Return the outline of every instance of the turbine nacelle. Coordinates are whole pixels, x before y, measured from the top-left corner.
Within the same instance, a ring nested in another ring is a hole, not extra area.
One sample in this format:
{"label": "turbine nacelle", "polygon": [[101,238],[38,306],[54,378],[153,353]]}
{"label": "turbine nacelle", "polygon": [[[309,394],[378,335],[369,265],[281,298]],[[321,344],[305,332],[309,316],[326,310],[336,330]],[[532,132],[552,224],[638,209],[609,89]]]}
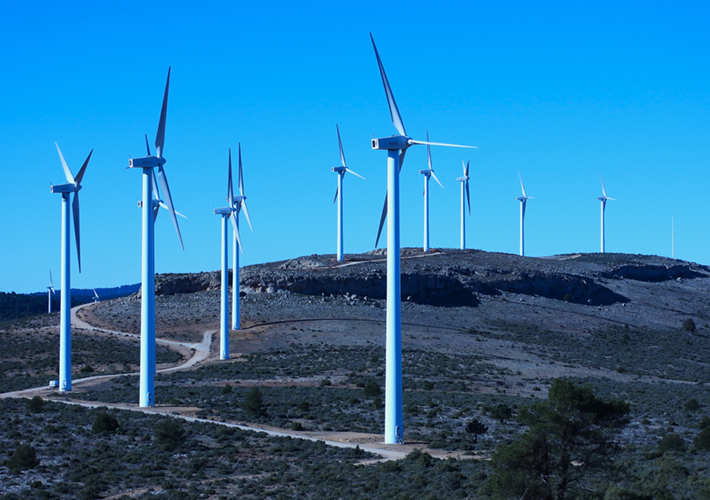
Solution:
{"label": "turbine nacelle", "polygon": [[465,182],[469,180],[469,178],[467,177],[459,177],[455,179],[457,180],[455,181],[460,182]]}
{"label": "turbine nacelle", "polygon": [[81,186],[73,183],[69,183],[65,184],[55,185],[50,186],[50,193],[67,193],[78,192],[81,188]]}
{"label": "turbine nacelle", "polygon": [[372,138],[372,150],[404,150],[408,148],[412,143],[412,139],[408,137],[404,136],[390,136],[392,137],[380,138]]}
{"label": "turbine nacelle", "polygon": [[129,159],[129,168],[157,168],[165,164],[166,160],[162,157],[150,156],[145,157]]}
{"label": "turbine nacelle", "polygon": [[525,202],[528,199],[530,198],[525,196],[519,196],[521,197],[518,197],[515,199],[521,202]]}
{"label": "turbine nacelle", "polygon": [[335,167],[332,167],[332,171],[338,173],[344,173],[347,171],[347,167],[343,166],[339,166]]}
{"label": "turbine nacelle", "polygon": [[430,176],[428,175],[432,175],[433,171],[433,169],[422,169],[424,170],[419,170],[419,174]]}
{"label": "turbine nacelle", "polygon": [[223,207],[221,208],[217,208],[213,210],[214,214],[221,215],[230,215],[233,213],[234,209],[231,207]]}

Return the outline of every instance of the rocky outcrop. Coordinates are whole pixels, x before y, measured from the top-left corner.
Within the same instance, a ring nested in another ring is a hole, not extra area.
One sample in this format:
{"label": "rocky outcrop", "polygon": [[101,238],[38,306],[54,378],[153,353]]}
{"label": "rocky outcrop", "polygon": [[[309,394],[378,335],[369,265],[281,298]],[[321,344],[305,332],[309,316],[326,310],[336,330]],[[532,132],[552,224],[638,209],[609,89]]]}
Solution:
{"label": "rocky outcrop", "polygon": [[[587,305],[606,305],[629,302],[627,298],[605,286],[609,280],[628,279],[644,281],[660,281],[682,278],[705,278],[707,271],[704,267],[659,257],[616,254],[579,254],[546,258],[526,258],[513,255],[477,251],[439,250],[426,254],[416,249],[402,249],[401,274],[401,300],[442,307],[477,306],[482,295],[493,296],[512,294],[535,296]],[[315,296],[341,296],[386,299],[386,260],[382,250],[361,254],[347,256],[344,263],[336,262],[333,256],[306,256],[279,262],[248,266],[241,270],[241,293],[290,293]],[[158,275],[156,279],[156,295],[166,295],[220,289],[220,271],[194,274],[174,274]]]}

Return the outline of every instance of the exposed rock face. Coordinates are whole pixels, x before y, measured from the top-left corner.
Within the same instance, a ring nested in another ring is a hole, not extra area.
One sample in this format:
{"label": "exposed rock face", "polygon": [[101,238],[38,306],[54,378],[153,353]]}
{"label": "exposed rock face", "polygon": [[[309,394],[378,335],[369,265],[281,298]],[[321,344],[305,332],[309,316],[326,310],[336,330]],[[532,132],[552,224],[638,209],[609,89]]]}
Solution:
{"label": "exposed rock face", "polygon": [[[437,306],[477,306],[480,295],[500,295],[507,293],[538,296],[581,304],[604,305],[629,302],[627,298],[608,288],[609,281],[624,279],[647,281],[704,278],[710,274],[705,267],[660,257],[617,254],[583,254],[545,258],[534,258],[469,250],[439,250],[426,254],[417,249],[402,249],[401,274],[401,300]],[[381,251],[347,256],[344,263],[338,263],[332,255],[303,257],[280,262],[248,266],[241,270],[241,293],[291,293],[320,296],[343,295],[381,299],[386,298],[386,261]],[[220,271],[196,274],[158,275],[156,282],[156,294],[188,293],[220,288]]]}

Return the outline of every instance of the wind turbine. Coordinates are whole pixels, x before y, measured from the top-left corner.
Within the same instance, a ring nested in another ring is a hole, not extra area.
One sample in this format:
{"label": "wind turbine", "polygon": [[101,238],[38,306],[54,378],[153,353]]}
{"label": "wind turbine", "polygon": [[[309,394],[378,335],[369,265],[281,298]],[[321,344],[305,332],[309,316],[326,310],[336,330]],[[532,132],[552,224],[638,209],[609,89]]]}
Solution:
{"label": "wind turbine", "polygon": [[532,197],[527,197],[524,186],[520,172],[519,171],[519,175],[521,186],[522,192],[522,196],[516,198],[520,203],[520,255],[524,257],[524,222],[526,206],[527,199],[535,199]]}
{"label": "wind turbine", "polygon": [[[233,271],[232,294],[232,329],[240,329],[240,291],[239,254],[237,247],[243,252],[242,244],[239,233],[239,213],[243,207],[245,216],[251,230],[253,230],[248,211],[244,189],[241,151],[241,147],[239,143],[238,162],[238,187],[240,195],[234,196],[231,181],[229,186],[228,201],[234,214],[232,220],[233,230]],[[231,149],[230,151],[230,180],[231,178]]]}
{"label": "wind turbine", "polygon": [[604,185],[603,180],[600,175],[600,178],[603,192],[603,196],[597,198],[601,203],[601,253],[605,253],[605,208],[607,200],[611,200],[616,201],[616,200],[607,196]]}
{"label": "wind turbine", "polygon": [[465,190],[466,199],[468,203],[469,215],[471,214],[469,182],[469,168],[470,162],[467,162],[464,166],[462,160],[463,172],[463,176],[456,179],[459,182],[461,182],[461,207],[460,212],[461,216],[460,239],[460,249],[464,250],[466,248],[465,231],[465,205],[464,192]]}
{"label": "wind turbine", "polygon": [[[428,189],[429,179],[433,176],[437,183],[443,188],[443,186],[434,173],[432,165],[430,149],[430,145],[427,144],[427,149],[428,169],[419,170],[420,174],[424,175],[424,233],[423,252],[430,252],[429,237],[429,194]],[[429,135],[427,130],[427,143],[429,140]]]}
{"label": "wind turbine", "polygon": [[100,301],[100,297],[98,295],[95,289],[93,289],[94,295],[93,301],[96,302]]}
{"label": "wind turbine", "polygon": [[349,172],[358,177],[365,179],[365,178],[351,170],[346,165],[339,129],[336,123],[336,129],[338,137],[338,142],[342,166],[332,167],[332,171],[338,174],[337,186],[333,204],[334,203],[338,202],[337,209],[337,260],[342,263],[343,259],[343,179],[346,172]]}
{"label": "wind turbine", "polygon": [[386,377],[385,400],[385,443],[403,443],[402,390],[401,336],[401,292],[400,259],[399,190],[399,175],[407,149],[413,144],[425,144],[460,147],[471,147],[412,140],[407,134],[373,38],[370,34],[386,95],[392,121],[399,134],[391,137],[371,139],[372,148],[376,150],[386,150],[388,154],[387,166],[388,186],[376,242],[377,246],[384,222],[387,217],[387,299],[386,328]]}
{"label": "wind turbine", "polygon": [[56,293],[53,286],[53,283],[51,271],[50,269],[50,285],[47,287],[48,291],[48,313],[52,313],[51,295]]}
{"label": "wind turbine", "polygon": [[[146,136],[147,157],[129,159],[129,168],[141,168],[143,181],[142,186],[142,200],[138,206],[142,206],[141,303],[141,339],[139,403],[141,407],[151,407],[155,405],[154,392],[154,379],[156,367],[155,310],[155,270],[154,247],[154,223],[161,205],[169,211],[182,248],[184,247],[172,200],[164,167],[166,161],[163,157],[170,74],[169,68],[155,142],[156,156],[151,155]],[[164,202],[160,197],[160,191],[165,197]],[[158,169],[157,179],[154,169]]]}
{"label": "wind turbine", "polygon": [[73,176],[56,142],[55,142],[67,182],[67,184],[55,185],[50,188],[51,193],[61,193],[62,197],[61,270],[60,338],[59,369],[59,391],[71,391],[72,387],[71,360],[71,335],[70,312],[71,303],[70,254],[70,238],[69,197],[73,191],[72,213],[74,221],[74,227],[79,273],[81,271],[79,192],[82,188],[81,183],[89,161],[93,152],[92,149],[76,177]]}

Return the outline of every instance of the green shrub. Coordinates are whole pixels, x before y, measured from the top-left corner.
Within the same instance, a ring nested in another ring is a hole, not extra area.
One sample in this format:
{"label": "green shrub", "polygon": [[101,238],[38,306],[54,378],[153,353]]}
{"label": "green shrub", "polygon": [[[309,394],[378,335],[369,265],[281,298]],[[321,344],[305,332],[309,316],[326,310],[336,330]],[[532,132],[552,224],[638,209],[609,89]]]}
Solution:
{"label": "green shrub", "polygon": [[698,428],[702,430],[710,426],[710,417],[706,416],[704,416],[701,420],[698,425]]}
{"label": "green shrub", "polygon": [[687,318],[689,319],[684,320],[682,324],[682,329],[691,333],[695,332],[696,328],[695,321],[691,318]]}
{"label": "green shrub", "polygon": [[226,385],[222,387],[221,391],[220,391],[222,395],[226,395],[232,392],[232,387],[230,384],[226,384]]}
{"label": "green shrub", "polygon": [[669,433],[664,436],[659,443],[658,448],[661,453],[672,452],[682,452],[686,450],[686,443],[680,435],[676,433]]}
{"label": "green shrub", "polygon": [[182,421],[174,418],[166,418],[158,422],[159,423],[155,426],[154,435],[157,443],[161,445],[165,449],[171,451],[178,447],[181,444],[184,433]]}
{"label": "green shrub", "polygon": [[710,451],[710,427],[706,427],[695,437],[694,442],[695,447],[701,450]]}
{"label": "green shrub", "polygon": [[698,401],[696,399],[692,398],[685,403],[684,407],[686,411],[696,411],[700,409],[700,405]]}
{"label": "green shrub", "polygon": [[365,384],[363,391],[365,397],[371,398],[380,396],[382,393],[380,386],[375,381],[371,380]]}
{"label": "green shrub", "polygon": [[39,396],[35,396],[27,402],[27,409],[35,413],[38,413],[42,411],[44,407],[44,400]]}
{"label": "green shrub", "polygon": [[96,415],[93,423],[92,428],[93,433],[113,433],[118,429],[119,425],[117,418],[113,415],[109,414],[105,412],[101,412]]}
{"label": "green shrub", "polygon": [[25,444],[20,444],[15,451],[10,457],[6,464],[12,473],[18,473],[21,471],[31,469],[37,466],[40,462],[37,458],[36,451],[32,446]]}

